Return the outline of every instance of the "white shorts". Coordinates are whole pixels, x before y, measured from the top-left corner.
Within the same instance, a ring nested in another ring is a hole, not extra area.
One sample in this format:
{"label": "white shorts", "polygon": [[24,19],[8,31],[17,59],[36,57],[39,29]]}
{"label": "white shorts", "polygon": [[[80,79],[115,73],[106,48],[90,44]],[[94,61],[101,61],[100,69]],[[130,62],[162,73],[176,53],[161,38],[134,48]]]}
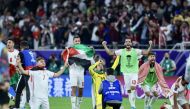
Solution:
{"label": "white shorts", "polygon": [[188,102],[185,96],[183,95],[185,94],[179,94],[177,98],[177,100],[180,106],[181,105],[182,106],[183,105],[187,103],[188,103]]}
{"label": "white shorts", "polygon": [[69,74],[70,78],[71,86],[78,86],[80,88],[84,88],[84,68],[75,64],[74,64],[70,66],[69,69]]}
{"label": "white shorts", "polygon": [[[177,99],[178,105],[182,106],[183,105],[187,103],[189,102],[187,101],[185,96],[183,95],[185,94],[178,94]],[[174,105],[174,100],[173,102],[174,97],[173,99],[174,96],[171,96],[170,99],[171,105]]]}
{"label": "white shorts", "polygon": [[138,80],[138,73],[133,73],[135,74],[128,74],[124,75],[124,79],[126,90],[130,90],[131,88],[131,86],[135,86],[136,87]]}
{"label": "white shorts", "polygon": [[[51,109],[49,107],[49,102],[48,98],[38,98],[32,97],[31,100],[30,104],[31,106],[30,105],[31,109]],[[40,108],[40,107],[41,107],[42,108]]]}
{"label": "white shorts", "polygon": [[156,84],[151,87],[148,85],[142,85],[142,88],[144,92],[151,92],[149,93],[157,92],[157,84]]}

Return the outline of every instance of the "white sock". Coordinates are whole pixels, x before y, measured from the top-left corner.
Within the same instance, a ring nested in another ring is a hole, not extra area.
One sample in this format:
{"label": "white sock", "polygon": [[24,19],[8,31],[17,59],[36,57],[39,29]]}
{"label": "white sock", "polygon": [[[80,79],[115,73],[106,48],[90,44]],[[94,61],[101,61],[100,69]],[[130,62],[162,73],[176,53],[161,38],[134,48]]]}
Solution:
{"label": "white sock", "polygon": [[152,105],[156,100],[158,97],[152,96],[151,100],[150,98],[149,106],[152,107]]}
{"label": "white sock", "polygon": [[76,96],[71,96],[71,101],[72,109],[76,109]]}
{"label": "white sock", "polygon": [[80,105],[82,101],[82,97],[77,97],[76,100],[76,109],[80,109]]}
{"label": "white sock", "polygon": [[131,107],[132,107],[136,108],[135,103],[136,94],[135,96],[135,90],[132,90],[130,94],[129,92],[129,100]]}
{"label": "white sock", "polygon": [[149,105],[150,97],[149,97],[145,95],[144,101],[145,99],[144,108],[145,109],[147,109]]}

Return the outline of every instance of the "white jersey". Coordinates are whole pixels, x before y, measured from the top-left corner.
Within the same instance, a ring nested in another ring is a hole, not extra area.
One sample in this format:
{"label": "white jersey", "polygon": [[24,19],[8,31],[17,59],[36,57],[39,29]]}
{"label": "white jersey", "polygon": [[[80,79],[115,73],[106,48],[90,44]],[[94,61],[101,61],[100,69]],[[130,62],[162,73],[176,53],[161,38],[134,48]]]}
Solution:
{"label": "white jersey", "polygon": [[54,73],[48,70],[34,70],[36,71],[32,70],[28,70],[30,71],[28,72],[32,79],[31,93],[32,91],[31,97],[46,99],[48,99],[48,81],[50,77],[51,79],[54,75]]}
{"label": "white jersey", "polygon": [[[173,93],[177,93],[177,98],[178,108],[181,109],[182,109],[181,106],[187,103],[188,103],[185,96],[185,92],[187,85],[183,86],[181,83],[182,80],[180,80],[179,83],[179,87],[177,88],[175,87],[176,83],[173,84],[171,88],[172,92]],[[170,98],[171,105],[174,105],[174,100],[173,102],[174,99],[172,95]]]}
{"label": "white jersey", "polygon": [[12,50],[14,51],[8,51],[8,60],[9,64],[17,65],[16,64],[16,59],[19,53],[20,52],[16,49]]}
{"label": "white jersey", "polygon": [[182,80],[180,80],[179,83],[179,88],[175,88],[175,85],[177,84],[174,83],[171,88],[171,89],[174,93],[178,93],[178,95],[184,95],[184,91],[186,90],[186,86],[183,86],[181,83]]}
{"label": "white jersey", "polygon": [[189,56],[186,61],[187,61],[186,65],[185,76],[185,80],[190,83],[190,56]]}

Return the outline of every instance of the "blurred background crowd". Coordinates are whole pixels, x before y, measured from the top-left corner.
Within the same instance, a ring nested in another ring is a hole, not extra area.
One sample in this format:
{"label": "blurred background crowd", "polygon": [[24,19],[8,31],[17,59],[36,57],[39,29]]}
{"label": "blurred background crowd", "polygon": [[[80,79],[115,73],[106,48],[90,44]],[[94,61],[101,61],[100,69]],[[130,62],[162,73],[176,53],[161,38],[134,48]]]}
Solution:
{"label": "blurred background crowd", "polygon": [[190,0],[22,0],[0,0],[0,27],[4,33],[5,39],[12,37],[16,43],[22,40],[29,40],[31,48],[36,49],[60,49],[66,46],[71,46],[72,42],[73,36],[77,35],[81,37],[83,45],[84,44],[94,45],[95,48],[101,47],[101,43],[104,39],[114,48],[124,44],[125,37],[131,37],[135,46],[145,47],[151,39],[154,43],[154,48],[170,48],[177,43],[189,41],[190,39],[190,31],[189,27],[190,21]]}

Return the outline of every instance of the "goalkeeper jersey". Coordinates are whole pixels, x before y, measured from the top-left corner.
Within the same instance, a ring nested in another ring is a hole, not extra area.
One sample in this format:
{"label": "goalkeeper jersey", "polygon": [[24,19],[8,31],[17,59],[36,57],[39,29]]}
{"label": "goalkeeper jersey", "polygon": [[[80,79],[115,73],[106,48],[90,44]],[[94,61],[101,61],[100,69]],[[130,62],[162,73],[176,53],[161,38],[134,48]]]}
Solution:
{"label": "goalkeeper jersey", "polygon": [[100,62],[96,62],[96,63],[92,65],[89,67],[89,71],[92,77],[93,82],[93,86],[94,92],[93,90],[94,93],[96,105],[96,109],[102,109],[102,95],[98,93],[100,86],[103,80],[105,80],[106,76],[104,72],[103,73],[99,73],[99,72],[94,70],[99,63]]}

